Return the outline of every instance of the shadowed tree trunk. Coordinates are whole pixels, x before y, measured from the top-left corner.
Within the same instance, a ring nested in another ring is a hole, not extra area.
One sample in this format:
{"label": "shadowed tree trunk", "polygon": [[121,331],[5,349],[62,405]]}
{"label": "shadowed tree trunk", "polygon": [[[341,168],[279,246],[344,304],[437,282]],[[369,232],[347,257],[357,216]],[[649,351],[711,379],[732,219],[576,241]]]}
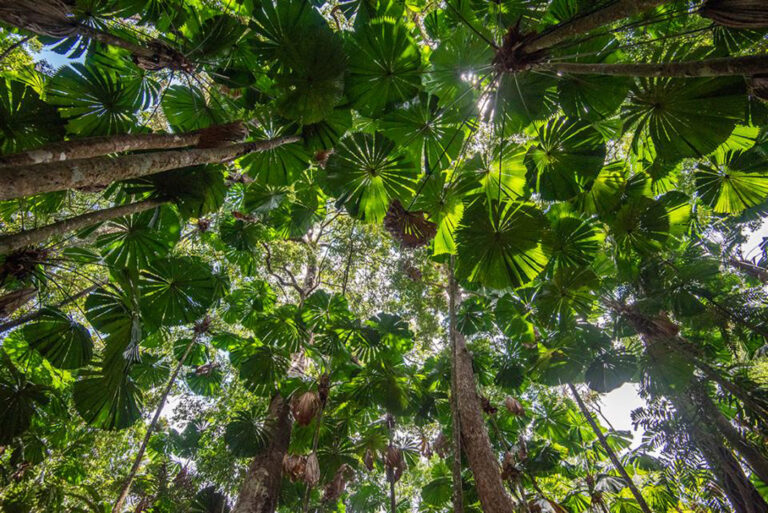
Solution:
{"label": "shadowed tree trunk", "polygon": [[282,477],[282,462],[289,445],[292,427],[289,403],[278,394],[273,397],[269,409],[269,418],[273,425],[272,436],[270,442],[264,452],[254,458],[250,464],[238,496],[237,501],[232,513],[273,513],[277,506]]}
{"label": "shadowed tree trunk", "polygon": [[134,62],[140,67],[147,70],[157,70],[167,68],[177,70],[192,71],[194,67],[183,54],[159,40],[153,40],[144,45],[139,44],[101,30],[81,24],[73,16],[72,7],[62,0],[0,0],[0,22],[40,35],[60,38],[78,36],[98,41],[104,44],[125,49],[133,54]]}
{"label": "shadowed tree trunk", "polygon": [[32,287],[26,287],[12,291],[4,295],[0,296],[0,318],[6,318],[12,315],[17,310],[36,297],[38,290]]}
{"label": "shadowed tree trunk", "polygon": [[768,72],[768,55],[716,58],[693,61],[670,62],[664,63],[617,63],[613,64],[599,63],[547,62],[533,65],[533,69],[544,70],[559,73],[621,76],[640,77],[677,77],[681,78],[692,77],[751,76]]}
{"label": "shadowed tree trunk", "polygon": [[204,164],[223,163],[253,152],[266,151],[282,145],[300,141],[300,137],[292,136],[263,141],[241,143],[221,148],[189,149],[120,156],[115,158],[103,157],[22,166],[4,167],[0,168],[0,200],[12,199],[29,195],[81,187],[92,187],[105,186],[115,182],[155,174],[165,171]]}
{"label": "shadowed tree trunk", "polygon": [[24,247],[38,244],[47,241],[52,237],[81,229],[112,219],[146,211],[166,203],[164,200],[150,199],[143,201],[122,205],[87,213],[34,229],[28,230],[13,234],[0,236],[0,254],[7,254]]}
{"label": "shadowed tree trunk", "polygon": [[615,467],[626,483],[638,504],[644,513],[652,513],[648,505],[640,492],[613,450],[610,445],[581,398],[575,386],[569,382],[569,388],[577,403],[583,415],[586,419]]}
{"label": "shadowed tree trunk", "polygon": [[457,331],[456,308],[458,297],[458,286],[453,273],[454,259],[452,255],[449,270],[449,332],[451,355],[451,375],[450,400],[452,420],[452,478],[453,482],[452,501],[454,513],[464,513],[463,503],[461,447],[461,422],[458,407],[456,370],[457,352],[456,336]]}
{"label": "shadowed tree trunk", "polygon": [[175,367],[161,396],[160,404],[157,407],[140,446],[129,474],[122,486],[121,491],[115,504],[112,509],[112,513],[120,513],[133,481],[140,467],[147,445],[156,426],[171,390],[180,371],[192,348],[197,341],[198,336],[194,336],[188,343],[182,356]]}
{"label": "shadowed tree trunk", "polygon": [[[504,488],[497,458],[493,452],[483,416],[477,391],[471,356],[467,348],[463,335],[455,329],[455,322],[450,322],[450,336],[455,345],[454,364],[454,376],[461,435],[461,447],[466,455],[473,473],[480,502],[484,513],[508,513],[514,511],[514,504]],[[455,297],[457,286],[451,275],[451,285],[449,294]]]}
{"label": "shadowed tree trunk", "polygon": [[620,0],[613,2],[609,2],[606,6],[581,15],[550,28],[541,34],[533,38],[529,43],[525,44],[525,53],[532,53],[550,48],[572,37],[584,34],[594,29],[599,28],[618,20],[634,16],[671,1],[672,0]]}
{"label": "shadowed tree trunk", "polygon": [[747,261],[735,258],[730,258],[728,261],[729,265],[741,271],[747,275],[758,280],[764,284],[768,284],[768,270]]}
{"label": "shadowed tree trunk", "polygon": [[[40,317],[44,313],[44,308],[29,313],[11,321],[1,324],[0,325],[0,334],[1,334],[9,330],[32,321]],[[93,285],[61,301],[55,305],[56,309],[73,302],[89,294],[101,286],[102,285]]]}
{"label": "shadowed tree trunk", "polygon": [[738,29],[763,29],[768,28],[768,3],[764,0],[706,0],[700,9],[699,14],[704,17],[711,19],[721,25]]}
{"label": "shadowed tree trunk", "polygon": [[178,134],[128,134],[82,138],[48,144],[38,148],[10,155],[0,156],[0,167],[40,164],[44,163],[97,157],[117,153],[133,151],[164,150],[195,146],[206,148],[219,147],[240,142],[248,135],[242,122],[234,122],[229,124],[215,125],[201,130]]}

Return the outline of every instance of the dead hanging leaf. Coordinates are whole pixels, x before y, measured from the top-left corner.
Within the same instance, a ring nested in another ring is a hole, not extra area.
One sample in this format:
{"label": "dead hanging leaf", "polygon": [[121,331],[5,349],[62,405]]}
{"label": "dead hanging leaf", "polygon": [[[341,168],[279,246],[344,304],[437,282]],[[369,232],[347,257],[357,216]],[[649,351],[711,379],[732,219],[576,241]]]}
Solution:
{"label": "dead hanging leaf", "polygon": [[427,458],[431,458],[433,452],[429,441],[426,436],[422,435],[421,439],[420,454]]}
{"label": "dead hanging leaf", "polygon": [[316,453],[313,453],[308,456],[306,462],[306,467],[304,475],[304,481],[308,486],[312,487],[316,486],[319,482],[320,478],[320,471],[318,459]]}
{"label": "dead hanging leaf", "polygon": [[329,395],[330,389],[330,376],[325,372],[318,381],[318,394],[320,403],[323,408],[327,401]]}
{"label": "dead hanging leaf", "polygon": [[300,426],[304,426],[308,425],[321,409],[321,402],[317,392],[312,391],[308,391],[292,401],[291,408],[294,417],[296,421]]}
{"label": "dead hanging leaf", "polygon": [[505,408],[513,415],[518,416],[522,416],[525,414],[525,410],[522,404],[516,399],[508,395],[505,399],[504,404]]}
{"label": "dead hanging leaf", "polygon": [[197,228],[199,232],[203,233],[207,232],[210,228],[211,224],[211,221],[207,219],[199,219],[197,223]]}
{"label": "dead hanging leaf", "polygon": [[433,448],[440,458],[446,458],[449,453],[449,443],[447,437],[441,432],[439,432],[433,443]]}
{"label": "dead hanging leaf", "polygon": [[390,445],[384,455],[384,462],[387,468],[387,474],[394,483],[398,482],[404,471],[405,467],[405,463],[402,450],[396,446]]}
{"label": "dead hanging leaf", "polygon": [[285,475],[287,475],[292,482],[303,480],[305,475],[307,462],[307,457],[302,455],[295,455],[286,453],[283,459],[283,471]]}
{"label": "dead hanging leaf", "polygon": [[752,96],[768,103],[768,74],[764,74],[762,75],[756,75],[751,77],[749,83]]}
{"label": "dead hanging leaf", "polygon": [[404,272],[407,277],[414,282],[420,282],[423,277],[423,273],[419,269],[414,266],[410,264],[406,264],[404,268]]}
{"label": "dead hanging leaf", "polygon": [[480,398],[482,408],[485,413],[489,415],[493,415],[499,410],[493,406],[488,398],[482,395]]}
{"label": "dead hanging leaf", "polygon": [[408,212],[397,199],[391,203],[384,220],[384,226],[393,238],[399,242],[402,247],[409,249],[413,249],[427,245],[435,236],[437,232],[437,225],[426,219],[425,213],[420,211],[412,212]]}
{"label": "dead hanging leaf", "polygon": [[516,457],[517,457],[517,461],[522,462],[527,460],[528,456],[527,445],[524,439],[521,437],[518,442],[517,448],[517,452]]}
{"label": "dead hanging leaf", "polygon": [[730,28],[741,29],[763,29],[768,28],[768,3],[764,0],[707,0],[699,10],[699,14],[703,17],[708,18],[719,24]]}
{"label": "dead hanging leaf", "polygon": [[339,468],[331,481],[324,487],[323,502],[334,502],[338,500],[344,492],[347,482],[353,479],[354,474],[350,466],[346,464],[342,464]]}
{"label": "dead hanging leaf", "polygon": [[244,123],[240,121],[235,122],[211,126],[200,130],[198,142],[196,147],[201,149],[221,147],[242,142],[249,133]]}
{"label": "dead hanging leaf", "polygon": [[21,281],[25,279],[31,275],[39,265],[46,263],[51,255],[49,250],[27,247],[15,251],[7,255],[0,266],[0,283],[3,283],[9,276]]}
{"label": "dead hanging leaf", "polygon": [[370,449],[366,449],[363,460],[364,464],[368,471],[372,471],[374,467],[375,457],[375,453]]}
{"label": "dead hanging leaf", "polygon": [[520,478],[521,474],[520,470],[517,467],[515,457],[510,451],[506,451],[503,458],[502,465],[502,480],[511,480],[515,481]]}
{"label": "dead hanging leaf", "polygon": [[215,369],[219,367],[219,364],[215,362],[209,362],[211,363],[204,364],[197,367],[196,366],[195,373],[196,376],[207,376],[211,374]]}
{"label": "dead hanging leaf", "polygon": [[24,305],[36,297],[37,293],[37,289],[33,288],[21,288],[0,297],[0,318],[7,318]]}
{"label": "dead hanging leaf", "polygon": [[330,157],[334,153],[334,149],[329,149],[327,150],[321,150],[316,152],[314,156],[314,160],[317,166],[321,168],[325,168]]}

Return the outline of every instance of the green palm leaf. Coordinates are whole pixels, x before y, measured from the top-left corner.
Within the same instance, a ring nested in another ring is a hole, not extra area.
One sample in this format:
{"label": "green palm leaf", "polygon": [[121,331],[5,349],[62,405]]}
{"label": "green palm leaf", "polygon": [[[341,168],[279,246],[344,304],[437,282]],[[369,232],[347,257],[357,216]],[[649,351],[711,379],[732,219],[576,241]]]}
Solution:
{"label": "green palm leaf", "polygon": [[24,327],[23,334],[26,341],[55,367],[62,369],[77,369],[89,363],[93,355],[93,342],[87,329],[57,309],[45,308],[37,321]]}
{"label": "green palm leaf", "polygon": [[44,143],[61,139],[64,135],[63,124],[56,109],[43,102],[32,88],[19,81],[4,79],[0,81],[0,154],[13,153],[38,146]]}
{"label": "green palm leaf", "polygon": [[695,173],[696,190],[704,202],[714,209],[716,213],[736,214],[762,203],[768,198],[768,157],[764,149],[759,146],[747,151],[718,151],[710,157],[709,162],[700,164]]}

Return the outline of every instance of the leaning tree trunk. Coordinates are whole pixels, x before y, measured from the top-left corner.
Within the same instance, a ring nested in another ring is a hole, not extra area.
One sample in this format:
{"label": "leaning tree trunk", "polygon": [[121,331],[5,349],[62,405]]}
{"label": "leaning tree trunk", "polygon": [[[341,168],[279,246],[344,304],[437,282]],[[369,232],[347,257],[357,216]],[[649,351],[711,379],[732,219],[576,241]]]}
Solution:
{"label": "leaning tree trunk", "polygon": [[672,0],[619,0],[614,2],[610,2],[604,7],[558,24],[532,39],[529,43],[525,44],[525,53],[533,53],[550,48],[572,37],[585,34],[590,31],[604,26],[618,20],[635,16]]}
{"label": "leaning tree trunk", "polygon": [[22,166],[0,167],[0,200],[13,199],[29,195],[83,187],[96,187],[109,185],[114,182],[136,178],[175,169],[205,164],[223,163],[253,152],[266,151],[282,145],[297,142],[301,139],[297,136],[292,136],[263,141],[242,143],[221,148],[189,149],[120,156],[115,158],[103,157]]}
{"label": "leaning tree trunk", "polygon": [[34,229],[8,235],[0,236],[0,255],[7,254],[22,248],[35,245],[49,240],[52,236],[61,235],[73,231],[78,230],[112,219],[142,212],[164,204],[165,200],[150,199],[142,201],[91,212],[70,218]]}
{"label": "leaning tree trunk", "polygon": [[658,63],[617,63],[613,64],[599,63],[553,62],[544,62],[532,65],[532,69],[558,73],[642,77],[674,77],[685,78],[759,75],[768,72],[768,55],[732,57],[705,59],[697,61],[689,61]]}
{"label": "leaning tree trunk", "polygon": [[289,403],[278,394],[273,397],[269,409],[269,418],[273,422],[272,437],[268,446],[264,452],[254,458],[250,464],[232,513],[274,513],[277,506],[282,477],[282,463],[290,442],[292,426]]}
{"label": "leaning tree trunk", "polygon": [[15,290],[0,297],[0,318],[7,318],[9,317],[20,308],[37,296],[37,289],[30,287]]}
{"label": "leaning tree trunk", "polygon": [[[44,313],[46,306],[40,309],[29,313],[10,321],[0,324],[0,334],[7,332],[9,330],[37,319]],[[94,291],[102,285],[100,284],[91,286],[61,301],[54,306],[59,309],[63,306],[78,300]]]}
{"label": "leaning tree trunk", "polygon": [[0,0],[0,22],[40,35],[61,38],[79,36],[98,41],[104,44],[122,48],[132,53],[135,64],[146,70],[157,70],[167,68],[175,70],[192,71],[194,67],[183,54],[159,40],[152,40],[144,46],[104,31],[81,24],[74,18],[71,5],[62,0]]}
{"label": "leaning tree trunk", "polygon": [[768,3],[764,0],[706,0],[703,5],[699,10],[699,14],[703,17],[709,18],[718,24],[728,27],[738,29],[763,29],[768,28]]}
{"label": "leaning tree trunk", "polygon": [[[456,396],[458,407],[463,451],[466,455],[475,478],[476,487],[482,508],[484,513],[506,513],[514,511],[514,505],[504,488],[498,461],[492,450],[477,391],[472,365],[472,359],[467,348],[463,335],[455,329],[455,324],[452,321],[450,337],[455,343],[454,372]],[[452,288],[455,294],[456,285],[452,283]]]}
{"label": "leaning tree trunk", "polygon": [[29,165],[60,161],[90,158],[133,151],[164,150],[196,146],[200,148],[213,148],[241,142],[247,134],[245,127],[241,121],[226,124],[216,125],[201,130],[178,134],[128,134],[82,138],[52,143],[38,148],[10,155],[0,156],[0,167]]}
{"label": "leaning tree trunk", "polygon": [[641,509],[645,513],[652,513],[649,506],[622,464],[618,457],[610,446],[605,436],[595,421],[591,413],[587,408],[574,385],[569,383],[569,388],[577,403],[583,415],[587,420],[602,446],[611,460],[615,468],[624,480]]}
{"label": "leaning tree trunk", "polygon": [[453,274],[454,262],[454,257],[451,257],[449,271],[449,328],[451,359],[451,376],[450,399],[452,422],[452,478],[453,482],[452,501],[454,513],[464,513],[462,479],[461,424],[458,406],[456,371],[457,353],[456,335],[457,331],[456,308],[459,294],[458,285]]}
{"label": "leaning tree trunk", "polygon": [[149,425],[135,458],[131,469],[128,476],[124,482],[117,500],[112,509],[112,513],[120,513],[133,481],[138,471],[151,436],[156,426],[171,390],[180,371],[192,348],[197,342],[197,336],[194,336],[188,343],[182,356],[174,369],[162,394],[160,402]]}

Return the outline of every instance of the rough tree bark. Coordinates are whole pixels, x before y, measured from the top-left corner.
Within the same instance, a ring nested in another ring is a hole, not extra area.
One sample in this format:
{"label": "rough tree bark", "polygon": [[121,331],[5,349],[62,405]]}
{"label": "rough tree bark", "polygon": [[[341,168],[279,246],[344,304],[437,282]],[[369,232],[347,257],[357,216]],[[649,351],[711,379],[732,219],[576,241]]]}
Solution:
{"label": "rough tree bark", "polygon": [[149,425],[135,458],[131,469],[128,476],[122,486],[119,496],[112,509],[112,513],[120,513],[142,461],[147,445],[159,419],[170,392],[180,371],[192,348],[197,341],[197,335],[188,343],[182,356],[174,369],[162,394],[160,402]]}
{"label": "rough tree bark", "polygon": [[504,488],[498,461],[492,450],[481,407],[472,366],[472,360],[463,335],[454,329],[451,335],[456,344],[455,369],[456,392],[462,441],[462,448],[467,457],[471,469],[474,475],[477,491],[484,513],[506,513],[514,511],[514,504]]}
{"label": "rough tree bark", "polygon": [[604,7],[585,14],[559,24],[538,35],[525,45],[525,53],[532,53],[550,48],[572,37],[584,34],[594,29],[599,28],[618,20],[634,16],[666,3],[671,0],[619,0],[608,4]]}
{"label": "rough tree bark", "polygon": [[459,293],[458,285],[453,274],[454,263],[455,257],[451,256],[450,265],[448,270],[449,288],[449,332],[451,355],[451,375],[450,400],[452,420],[452,444],[453,448],[452,463],[452,478],[453,482],[452,501],[454,513],[464,513],[463,503],[461,447],[461,422],[458,407],[456,370],[457,352],[456,336],[457,330],[456,309]]}
{"label": "rough tree bark", "polygon": [[109,33],[80,23],[74,18],[71,5],[61,0],[0,0],[0,22],[40,35],[61,38],[78,35],[108,45],[123,48],[132,53],[135,62],[144,69],[155,70],[166,68],[191,72],[194,68],[183,54],[159,40],[153,40],[144,45],[139,44]]}
{"label": "rough tree bark", "polygon": [[292,426],[289,403],[278,394],[273,397],[269,409],[269,418],[273,423],[273,434],[269,444],[265,451],[254,458],[250,464],[238,496],[237,501],[232,513],[274,513],[277,506],[282,476],[282,463],[290,442]]}
{"label": "rough tree bark", "polygon": [[29,195],[88,186],[89,187],[106,186],[113,182],[146,176],[169,170],[205,164],[223,163],[253,152],[266,151],[282,145],[300,141],[300,137],[292,136],[263,141],[241,143],[221,148],[189,149],[120,156],[115,158],[103,157],[0,168],[0,200],[7,200]]}
{"label": "rough tree bark", "polygon": [[645,513],[652,513],[650,508],[640,492],[613,450],[608,443],[606,438],[593,418],[591,413],[587,408],[574,385],[569,383],[569,388],[577,403],[583,415],[587,420],[598,439],[611,460],[615,468],[623,478],[641,509]]}
{"label": "rough tree bark", "polygon": [[699,10],[699,14],[703,17],[711,19],[717,23],[731,28],[742,29],[763,29],[768,28],[768,3],[763,0],[706,0],[703,5]]}
{"label": "rough tree bark", "polygon": [[48,240],[55,235],[62,235],[68,232],[85,228],[92,225],[112,219],[142,212],[164,204],[165,200],[150,199],[90,212],[37,228],[7,235],[0,236],[0,254],[7,254],[27,246],[35,245]]}
{"label": "rough tree bark", "polygon": [[561,73],[641,77],[677,77],[682,78],[736,76],[748,76],[757,75],[768,72],[768,55],[748,56],[705,59],[697,61],[690,61],[659,63],[617,63],[613,64],[599,63],[547,62],[532,65],[533,69]]}

